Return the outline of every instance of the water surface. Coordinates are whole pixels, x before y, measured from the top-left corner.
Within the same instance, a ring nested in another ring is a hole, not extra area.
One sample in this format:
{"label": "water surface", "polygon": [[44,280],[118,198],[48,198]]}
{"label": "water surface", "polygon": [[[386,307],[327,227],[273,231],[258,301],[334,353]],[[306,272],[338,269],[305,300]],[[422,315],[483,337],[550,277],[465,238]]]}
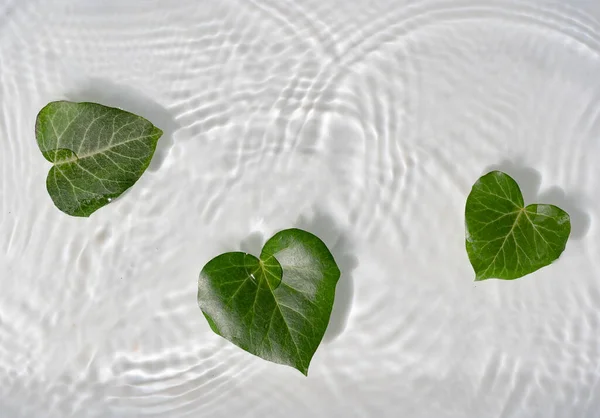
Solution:
{"label": "water surface", "polygon": [[[600,272],[598,219],[600,164],[600,6],[596,1],[397,0],[225,0],[221,1],[111,0],[0,1],[0,382],[0,416],[11,418],[249,417],[594,418],[600,409]],[[343,271],[330,328],[306,378],[291,368],[270,364],[246,353],[211,332],[196,303],[197,275],[205,263],[220,252],[243,249],[257,253],[266,237],[295,225],[319,235],[330,247]],[[44,187],[49,165],[38,150],[34,135],[35,115],[47,102],[60,99],[96,101],[142,114],[166,132],[151,167],[131,191],[87,219],[71,218],[55,209]],[[560,261],[521,280],[476,282],[464,248],[464,203],[474,181],[486,171],[500,168],[522,184],[526,202],[555,203],[572,214],[573,235]]]}

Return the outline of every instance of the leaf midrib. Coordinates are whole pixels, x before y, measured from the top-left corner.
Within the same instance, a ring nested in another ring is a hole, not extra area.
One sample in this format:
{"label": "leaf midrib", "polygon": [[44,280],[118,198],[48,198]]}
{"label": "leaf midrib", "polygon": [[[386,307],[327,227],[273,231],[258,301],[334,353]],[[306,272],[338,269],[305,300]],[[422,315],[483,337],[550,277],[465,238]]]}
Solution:
{"label": "leaf midrib", "polygon": [[[526,219],[533,229],[542,239],[545,243],[549,245],[548,241],[538,229],[533,221],[529,218],[528,213],[535,214],[537,213],[528,211],[526,207],[520,207],[517,215],[510,230],[505,237],[499,249],[492,260],[488,265],[482,276],[495,264],[496,260],[501,252],[502,252],[507,241],[510,236],[514,236],[514,231],[517,225],[522,214],[525,214]],[[510,213],[505,214],[509,215]]]}
{"label": "leaf midrib", "polygon": [[[275,303],[275,305],[286,327],[286,329],[295,348],[298,355],[298,359],[302,358],[298,345],[291,331],[291,329],[281,309],[281,307],[274,293],[274,289],[272,289],[269,281],[265,277],[265,281]],[[264,275],[267,273],[275,276],[267,269],[265,269],[262,259],[260,265]],[[268,333],[270,330],[273,319],[273,314],[270,320],[268,329],[263,340],[268,338]],[[283,266],[282,269],[282,273],[281,282],[283,282]],[[258,293],[258,286],[257,291]]]}
{"label": "leaf midrib", "polygon": [[[117,147],[133,142],[137,141],[154,136],[156,134],[149,134],[124,141],[117,144],[112,144],[106,147],[98,149],[92,152],[78,156],[76,153],[70,150],[75,156],[75,157],[59,161],[60,162],[54,162],[54,166],[58,166],[75,162],[84,159],[88,158],[93,157],[99,154],[103,154]],[[48,152],[57,150],[51,150],[46,152]]]}
{"label": "leaf midrib", "polygon": [[[506,243],[508,239],[514,232],[514,230],[525,208],[520,208],[516,217],[510,230],[504,238],[504,239],[499,249],[495,255],[493,259],[489,264],[488,268],[488,270],[490,266],[494,265],[498,256],[503,250]],[[487,268],[486,271],[487,273]]]}

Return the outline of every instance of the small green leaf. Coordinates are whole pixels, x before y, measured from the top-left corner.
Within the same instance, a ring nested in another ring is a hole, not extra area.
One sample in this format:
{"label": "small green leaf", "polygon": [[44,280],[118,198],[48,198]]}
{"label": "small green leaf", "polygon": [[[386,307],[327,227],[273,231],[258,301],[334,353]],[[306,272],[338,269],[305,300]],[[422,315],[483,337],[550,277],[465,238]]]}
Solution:
{"label": "small green leaf", "polygon": [[322,339],[328,324],[334,300],[335,288],[340,276],[340,272],[331,254],[324,243],[314,235],[298,229],[288,229],[278,233],[266,243],[259,258],[242,252],[225,253],[209,261],[201,271],[198,288],[198,303],[213,331],[247,351],[269,361],[294,367],[306,375],[310,362]]}
{"label": "small green leaf", "polygon": [[49,103],[38,113],[36,124],[36,139],[43,156],[55,165],[50,169],[46,182],[48,191],[55,205],[62,211],[70,215],[87,217],[119,196],[139,179],[149,165],[162,132],[144,118],[122,110],[93,103],[78,103],[63,101]]}
{"label": "small green leaf", "polygon": [[469,258],[476,274],[476,281],[492,278],[510,280],[519,278],[550,264],[559,257],[565,248],[571,229],[569,214],[554,205],[532,204],[525,207],[521,191],[517,183],[507,174],[497,171],[493,171],[483,176],[475,183],[467,200],[465,213],[466,223],[466,247]]}

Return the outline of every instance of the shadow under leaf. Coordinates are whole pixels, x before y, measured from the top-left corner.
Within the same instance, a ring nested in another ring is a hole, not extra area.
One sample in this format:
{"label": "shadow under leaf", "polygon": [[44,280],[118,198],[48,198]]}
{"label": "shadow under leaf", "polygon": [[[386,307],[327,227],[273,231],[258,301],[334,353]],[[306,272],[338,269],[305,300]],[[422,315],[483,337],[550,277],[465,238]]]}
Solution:
{"label": "shadow under leaf", "polygon": [[[351,248],[351,242],[348,236],[332,217],[317,209],[311,217],[300,217],[293,226],[311,233],[317,236],[325,243],[332,254],[341,272],[340,278],[336,287],[334,304],[327,329],[323,338],[324,343],[330,342],[336,339],[345,329],[352,305],[354,290],[354,286],[352,273],[358,265],[358,260],[353,254]],[[240,242],[240,251],[259,256],[266,241],[265,237],[260,231],[251,233]]]}
{"label": "shadow under leaf", "polygon": [[571,233],[570,238],[575,239],[582,239],[590,229],[591,219],[584,209],[585,205],[585,201],[583,197],[575,193],[567,193],[559,187],[555,186],[543,192],[539,192],[542,178],[540,172],[524,165],[517,161],[513,161],[505,160],[498,164],[493,165],[487,168],[486,172],[497,170],[504,172],[513,178],[518,184],[522,192],[526,206],[533,203],[546,204],[551,204],[559,207],[569,214],[571,222]]}
{"label": "shadow under leaf", "polygon": [[149,167],[148,171],[157,171],[168,155],[173,144],[173,135],[180,127],[169,111],[156,102],[139,91],[127,86],[96,78],[88,80],[77,88],[66,95],[68,100],[78,102],[92,102],[111,107],[115,107],[135,114],[144,117],[154,125],[163,131],[163,135],[158,142],[156,150]]}
{"label": "shadow under leaf", "polygon": [[335,300],[328,327],[323,339],[325,343],[333,341],[343,332],[346,327],[349,315],[351,311],[354,293],[354,287],[353,272],[359,264],[357,257],[353,255],[352,247],[352,243],[348,235],[344,230],[332,216],[318,209],[316,209],[311,217],[300,217],[295,224],[296,227],[307,231],[317,236],[326,244],[333,256],[341,272],[340,278],[336,288]]}

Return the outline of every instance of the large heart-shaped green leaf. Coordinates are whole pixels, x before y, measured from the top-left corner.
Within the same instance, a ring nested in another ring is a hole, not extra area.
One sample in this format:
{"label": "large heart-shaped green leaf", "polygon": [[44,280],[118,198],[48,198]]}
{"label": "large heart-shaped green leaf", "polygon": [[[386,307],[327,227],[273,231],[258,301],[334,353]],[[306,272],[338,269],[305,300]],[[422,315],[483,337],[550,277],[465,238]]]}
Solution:
{"label": "large heart-shaped green leaf", "polygon": [[260,258],[241,252],[226,253],[216,257],[206,264],[200,274],[198,290],[198,303],[213,331],[247,351],[269,361],[294,367],[306,375],[311,360],[322,339],[328,324],[334,300],[335,288],[341,274],[332,255],[321,240],[308,232],[297,229],[289,229],[277,233],[264,245]]}
{"label": "large heart-shaped green leaf", "polygon": [[469,258],[476,274],[477,281],[493,278],[511,280],[524,276],[550,264],[559,257],[565,248],[571,229],[569,214],[556,206],[544,204],[532,204],[525,207],[521,191],[517,183],[507,174],[497,171],[493,171],[483,176],[475,183],[467,200],[465,213],[466,221],[466,246]]}
{"label": "large heart-shaped green leaf", "polygon": [[93,103],[78,103],[63,101],[49,103],[38,113],[36,124],[36,136],[39,147],[45,158],[54,164],[47,177],[47,189],[55,205],[62,211],[70,215],[86,217],[119,196],[139,179],[149,165],[162,132],[144,118],[122,110]]}

